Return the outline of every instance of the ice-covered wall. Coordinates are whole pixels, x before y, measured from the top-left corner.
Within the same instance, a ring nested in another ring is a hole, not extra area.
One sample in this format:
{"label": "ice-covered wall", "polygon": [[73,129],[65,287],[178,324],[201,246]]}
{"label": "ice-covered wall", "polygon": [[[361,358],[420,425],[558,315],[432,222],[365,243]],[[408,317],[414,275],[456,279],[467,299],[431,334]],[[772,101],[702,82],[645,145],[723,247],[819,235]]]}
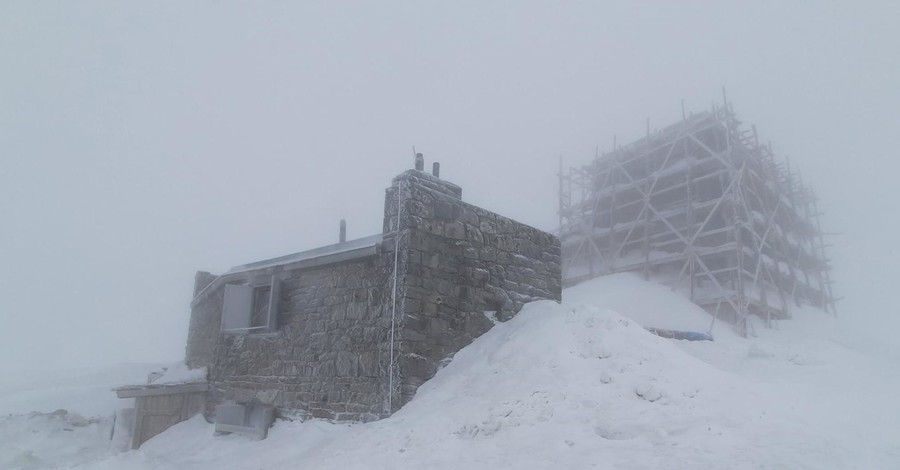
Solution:
{"label": "ice-covered wall", "polygon": [[[494,323],[485,312],[495,312],[494,317],[502,321],[517,313],[525,302],[543,299],[561,300],[560,243],[555,236],[462,201],[459,187],[421,171],[410,170],[395,178],[386,196],[385,247],[391,250],[396,236],[400,238],[401,292],[397,295],[403,314],[399,319],[399,393],[401,406],[413,397],[418,386],[433,376],[441,363],[489,329]],[[399,206],[399,231],[388,231],[396,227]]]}
{"label": "ice-covered wall", "polygon": [[387,266],[378,255],[321,267],[290,270],[277,266],[246,273],[246,279],[277,275],[280,283],[280,299],[277,332],[269,334],[225,334],[220,332],[223,292],[220,288],[195,307],[187,354],[190,367],[208,366],[213,402],[231,400],[242,403],[258,403],[274,406],[284,413],[296,412],[315,417],[342,420],[374,420],[383,413],[384,380],[389,362],[388,334],[390,317],[385,315],[384,304],[389,300]]}
{"label": "ice-covered wall", "polygon": [[[460,187],[418,170],[410,170],[395,178],[391,187],[386,190],[383,239],[372,252],[362,257],[314,266],[275,265],[228,275],[224,279],[198,272],[186,355],[189,367],[209,367],[210,404],[227,400],[276,406],[280,413],[340,420],[370,420],[388,415],[410,400],[421,383],[433,376],[441,363],[494,325],[491,317],[502,321],[514,315],[526,301],[541,299],[561,300],[560,244],[557,237],[461,201]],[[277,329],[267,334],[225,334],[221,330],[225,283],[254,283],[275,275],[280,286]]]}

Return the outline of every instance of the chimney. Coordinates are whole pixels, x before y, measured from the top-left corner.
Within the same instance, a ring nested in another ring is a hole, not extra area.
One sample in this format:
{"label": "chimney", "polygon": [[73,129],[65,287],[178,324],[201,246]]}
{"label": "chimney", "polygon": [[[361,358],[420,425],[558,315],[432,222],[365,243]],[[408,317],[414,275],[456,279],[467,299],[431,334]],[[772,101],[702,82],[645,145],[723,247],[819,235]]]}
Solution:
{"label": "chimney", "polygon": [[416,153],[415,158],[415,169],[419,171],[424,171],[424,158],[422,153]]}
{"label": "chimney", "polygon": [[341,218],[340,222],[339,243],[345,243],[346,241],[346,220]]}
{"label": "chimney", "polygon": [[432,173],[434,177],[440,177],[440,163],[438,162],[433,162],[433,164]]}

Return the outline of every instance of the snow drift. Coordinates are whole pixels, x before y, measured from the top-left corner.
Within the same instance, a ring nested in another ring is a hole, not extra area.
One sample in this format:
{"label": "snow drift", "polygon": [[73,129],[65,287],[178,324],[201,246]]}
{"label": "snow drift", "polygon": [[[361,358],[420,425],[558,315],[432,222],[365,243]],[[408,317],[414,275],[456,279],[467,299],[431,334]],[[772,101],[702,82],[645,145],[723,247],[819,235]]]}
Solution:
{"label": "snow drift", "polygon": [[[664,339],[648,333],[643,326],[706,331],[712,318],[680,295],[631,275],[615,275],[566,290],[562,304],[545,301],[529,304],[512,320],[498,325],[462,351],[417,392],[415,399],[389,419],[365,424],[341,425],[318,421],[277,423],[264,441],[251,441],[238,435],[213,436],[212,426],[199,417],[180,424],[144,444],[141,450],[94,458],[79,467],[102,469],[216,469],[281,468],[415,469],[502,468],[896,468],[900,458],[899,407],[893,395],[900,390],[897,369],[886,367],[888,362],[854,348],[854,341],[842,341],[840,324],[820,312],[798,311],[798,318],[748,341],[732,334],[728,325],[715,325],[716,341],[696,343]],[[32,444],[31,455],[39,455],[40,445]],[[23,460],[6,459],[0,463],[16,465]]]}

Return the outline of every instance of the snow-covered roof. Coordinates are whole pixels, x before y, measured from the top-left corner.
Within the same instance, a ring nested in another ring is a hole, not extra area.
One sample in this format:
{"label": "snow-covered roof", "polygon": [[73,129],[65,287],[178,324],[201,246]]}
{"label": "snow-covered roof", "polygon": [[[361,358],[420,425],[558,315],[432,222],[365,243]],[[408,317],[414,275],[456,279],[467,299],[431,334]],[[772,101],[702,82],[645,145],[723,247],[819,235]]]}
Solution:
{"label": "snow-covered roof", "polygon": [[351,255],[345,259],[351,259],[357,257],[356,255],[365,256],[368,252],[367,248],[373,248],[382,241],[382,234],[377,234],[357,239],[304,251],[269,259],[232,267],[226,274],[231,274],[275,266],[289,264],[304,261],[329,257],[342,254]]}
{"label": "snow-covered roof", "polygon": [[269,259],[232,267],[229,271],[220,275],[195,295],[190,305],[195,305],[210,292],[214,291],[230,279],[240,278],[242,273],[276,266],[289,265],[289,269],[299,269],[347,261],[364,257],[375,255],[378,245],[383,239],[382,233],[361,238]]}

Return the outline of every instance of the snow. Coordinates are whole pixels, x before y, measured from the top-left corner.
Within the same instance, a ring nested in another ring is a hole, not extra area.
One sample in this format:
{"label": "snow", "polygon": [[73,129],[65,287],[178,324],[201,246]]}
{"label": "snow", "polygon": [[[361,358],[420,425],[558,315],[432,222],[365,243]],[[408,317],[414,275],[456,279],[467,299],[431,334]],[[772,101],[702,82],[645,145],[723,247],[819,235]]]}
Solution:
{"label": "snow", "polygon": [[[614,265],[612,269],[619,270],[623,270],[642,265],[645,261],[656,262],[663,259],[679,259],[684,257],[681,253],[670,252],[659,250],[650,250],[645,257],[644,252],[635,251],[625,254],[620,254],[616,258]],[[572,279],[587,275],[591,273],[591,267],[590,262],[586,261],[577,263],[573,266],[568,267],[565,274],[565,279]],[[594,265],[594,271],[597,272],[604,268],[600,265]]]}
{"label": "snow", "polygon": [[374,246],[382,242],[383,234],[376,234],[361,238],[291,254],[265,260],[232,267],[225,275],[232,274],[274,266],[282,265],[292,263],[344,253],[351,251]]}
{"label": "snow", "polygon": [[112,417],[87,419],[77,413],[34,413],[11,415],[0,417],[0,469],[33,469],[66,467],[93,462],[107,458],[110,453],[108,441],[112,427]]}
{"label": "snow", "polygon": [[66,370],[31,371],[23,373],[0,376],[0,415],[31,412],[35,411],[48,413],[60,409],[74,410],[86,416],[112,415],[115,409],[122,406],[127,401],[118,399],[110,389],[127,384],[145,384],[149,372],[160,368],[160,364],[121,364],[114,366]]}
{"label": "snow", "polygon": [[[263,442],[235,435],[214,436],[213,426],[197,416],[148,441],[140,450],[118,453],[109,450],[108,423],[99,421],[75,428],[59,418],[13,414],[0,422],[0,468],[50,468],[61,463],[85,469],[286,469],[290,468],[411,469],[547,468],[822,469],[840,468],[893,469],[900,467],[900,372],[895,364],[900,357],[892,345],[875,343],[848,323],[812,309],[797,309],[793,320],[777,322],[777,329],[756,328],[758,336],[747,340],[734,334],[728,324],[716,323],[713,343],[667,340],[648,333],[643,326],[707,332],[711,317],[680,294],[627,273],[599,279],[565,290],[563,304],[546,301],[530,303],[513,319],[498,325],[464,349],[417,392],[415,399],[389,419],[363,424],[334,424],[323,421],[278,421]],[[67,446],[81,450],[63,452]]]}
{"label": "snow", "polygon": [[205,367],[194,369],[190,369],[183,363],[178,363],[162,368],[162,372],[157,372],[153,374],[154,378],[149,381],[150,384],[158,385],[167,384],[198,383],[206,382],[207,378],[207,368]]}

